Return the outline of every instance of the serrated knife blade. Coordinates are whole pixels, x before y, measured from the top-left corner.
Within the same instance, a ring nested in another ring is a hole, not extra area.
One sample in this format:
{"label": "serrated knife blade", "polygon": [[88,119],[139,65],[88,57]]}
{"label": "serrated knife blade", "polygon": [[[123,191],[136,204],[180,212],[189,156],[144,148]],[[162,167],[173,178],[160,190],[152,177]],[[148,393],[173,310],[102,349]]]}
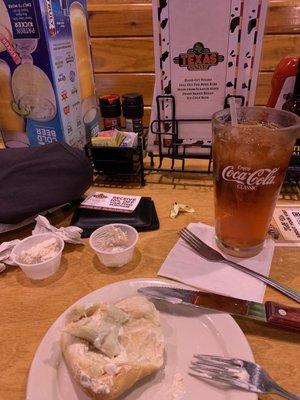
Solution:
{"label": "serrated knife blade", "polygon": [[283,305],[269,301],[264,304],[217,294],[209,292],[197,291],[173,287],[168,287],[150,286],[137,289],[139,293],[151,298],[166,301],[173,304],[181,304],[210,309],[231,314],[232,315],[245,317],[265,322],[266,323],[282,327],[300,330],[300,308],[296,308]]}

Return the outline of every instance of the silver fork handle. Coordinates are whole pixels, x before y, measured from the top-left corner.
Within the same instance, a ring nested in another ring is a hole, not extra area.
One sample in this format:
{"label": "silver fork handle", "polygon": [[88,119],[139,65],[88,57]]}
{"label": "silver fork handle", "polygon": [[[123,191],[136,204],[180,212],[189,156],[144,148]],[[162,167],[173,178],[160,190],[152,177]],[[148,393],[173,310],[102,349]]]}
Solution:
{"label": "silver fork handle", "polygon": [[270,389],[270,391],[277,394],[290,400],[300,400],[300,396],[293,394],[284,389],[276,383],[274,382],[272,382],[272,386]]}
{"label": "silver fork handle", "polygon": [[274,287],[274,288],[283,293],[297,302],[300,303],[300,292],[299,292],[288,287],[271,278],[265,276],[259,273],[249,269],[243,266],[232,261],[228,260],[224,258],[221,262],[226,263],[237,269],[250,275],[262,281],[270,286]]}

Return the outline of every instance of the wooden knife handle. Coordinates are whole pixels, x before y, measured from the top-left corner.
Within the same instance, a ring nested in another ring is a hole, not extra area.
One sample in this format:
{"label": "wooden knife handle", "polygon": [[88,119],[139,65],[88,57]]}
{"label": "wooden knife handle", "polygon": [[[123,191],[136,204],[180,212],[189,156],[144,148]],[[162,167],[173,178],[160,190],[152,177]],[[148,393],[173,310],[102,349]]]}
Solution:
{"label": "wooden knife handle", "polygon": [[286,306],[275,302],[267,301],[265,304],[266,316],[267,322],[271,324],[279,326],[293,329],[300,330],[300,308]]}

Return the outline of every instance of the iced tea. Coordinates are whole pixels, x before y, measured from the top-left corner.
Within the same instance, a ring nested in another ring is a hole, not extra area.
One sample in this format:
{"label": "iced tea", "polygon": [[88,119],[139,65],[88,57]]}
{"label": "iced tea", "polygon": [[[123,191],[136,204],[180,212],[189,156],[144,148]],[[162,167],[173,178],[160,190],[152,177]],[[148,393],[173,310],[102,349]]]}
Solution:
{"label": "iced tea", "polygon": [[[224,110],[215,114],[213,120],[214,135],[213,140],[214,185],[215,189],[215,226],[217,243],[221,249],[230,254],[245,257],[252,256],[258,253],[262,248],[263,244],[286,171],[296,137],[296,126],[299,121],[293,114],[283,112],[285,118],[283,122],[274,118],[282,112],[277,110],[254,107],[241,109],[243,115],[242,122],[233,127],[225,117],[230,111]],[[246,110],[252,110],[251,118],[246,119]],[[273,118],[267,118],[270,110]],[[292,120],[288,126],[288,116]]]}

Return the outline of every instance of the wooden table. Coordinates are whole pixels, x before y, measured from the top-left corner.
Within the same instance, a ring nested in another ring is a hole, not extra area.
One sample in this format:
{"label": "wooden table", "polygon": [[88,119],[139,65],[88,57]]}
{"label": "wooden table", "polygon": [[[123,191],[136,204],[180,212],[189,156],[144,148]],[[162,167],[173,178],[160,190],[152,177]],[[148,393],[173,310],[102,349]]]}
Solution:
{"label": "wooden table", "polygon": [[[102,267],[85,239],[84,246],[76,245],[66,245],[63,255],[61,266],[57,274],[43,281],[29,281],[20,269],[11,266],[5,273],[0,275],[0,294],[1,314],[0,337],[0,400],[21,400],[25,399],[27,377],[32,359],[41,340],[50,326],[63,311],[81,297],[94,290],[116,281],[140,277],[155,277],[160,266],[178,238],[177,230],[191,222],[201,222],[213,225],[213,197],[211,179],[204,179],[200,181],[195,178],[187,181],[162,176],[152,175],[147,178],[149,183],[143,188],[134,189],[110,188],[106,190],[115,193],[139,194],[152,197],[155,202],[161,226],[158,231],[140,233],[138,245],[132,262],[120,269],[114,270]],[[245,334],[253,351],[256,361],[266,368],[275,379],[288,390],[300,393],[300,375],[299,371],[300,345],[300,335],[294,332],[272,328],[250,321],[238,320],[239,325]],[[300,285],[299,265],[300,261],[300,248],[276,248],[271,271],[271,276],[285,284],[299,289]],[[172,221],[169,217],[170,207],[174,201],[182,202],[191,205],[197,211],[193,214],[182,214]],[[267,287],[265,300],[272,300],[292,305],[296,303]],[[0,242],[28,236],[32,230],[31,226],[9,234],[2,235]],[[72,212],[52,216],[51,223],[67,227]],[[270,394],[269,400],[277,397]]]}

